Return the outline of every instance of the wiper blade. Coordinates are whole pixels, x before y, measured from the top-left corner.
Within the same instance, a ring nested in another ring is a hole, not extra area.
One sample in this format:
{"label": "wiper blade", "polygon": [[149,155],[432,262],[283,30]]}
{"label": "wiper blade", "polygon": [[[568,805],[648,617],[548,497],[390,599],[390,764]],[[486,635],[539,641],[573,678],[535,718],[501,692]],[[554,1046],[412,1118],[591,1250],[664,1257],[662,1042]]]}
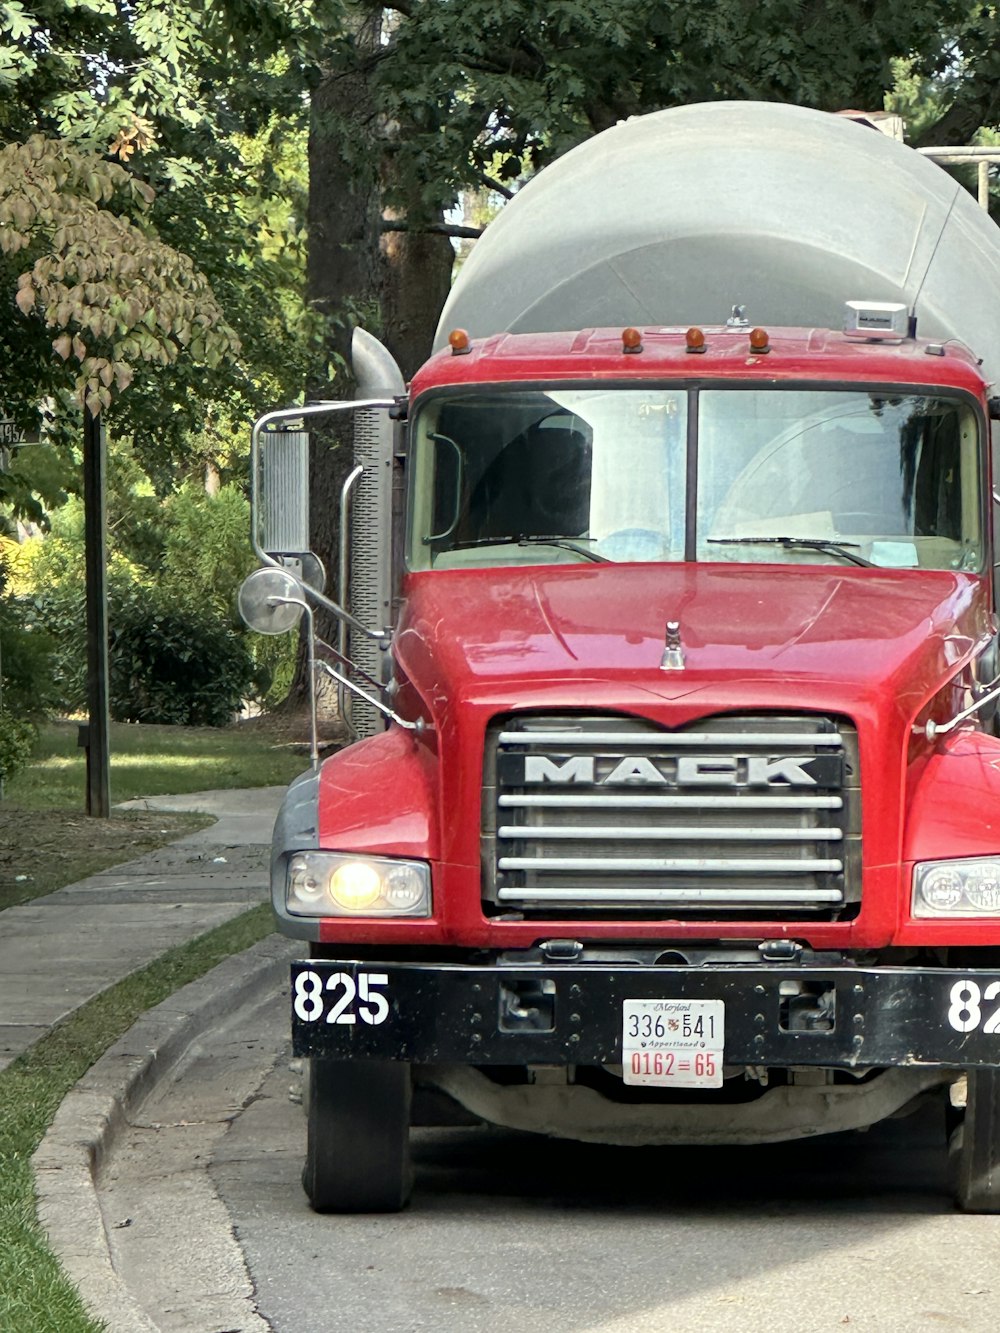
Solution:
{"label": "wiper blade", "polygon": [[873,568],[878,566],[847,548],[858,547],[858,543],[849,542],[843,543],[821,538],[811,538],[787,536],[744,536],[742,537],[706,538],[707,542],[713,544],[741,545],[746,544],[766,544],[779,545],[786,549],[800,548],[809,549],[838,556],[859,566]]}
{"label": "wiper blade", "polygon": [[[539,544],[559,547],[570,550],[594,562],[611,563],[609,558],[580,544],[580,540],[554,536],[523,536],[516,539],[519,545]],[[591,538],[581,540],[596,540]]]}
{"label": "wiper blade", "polygon": [[580,543],[587,541],[593,541],[597,538],[585,538],[571,539],[558,536],[518,535],[490,537],[460,541],[452,544],[449,549],[467,549],[481,546],[496,545],[514,545],[525,546],[535,544],[554,546],[570,550],[593,562],[613,563],[609,558],[589,549]]}

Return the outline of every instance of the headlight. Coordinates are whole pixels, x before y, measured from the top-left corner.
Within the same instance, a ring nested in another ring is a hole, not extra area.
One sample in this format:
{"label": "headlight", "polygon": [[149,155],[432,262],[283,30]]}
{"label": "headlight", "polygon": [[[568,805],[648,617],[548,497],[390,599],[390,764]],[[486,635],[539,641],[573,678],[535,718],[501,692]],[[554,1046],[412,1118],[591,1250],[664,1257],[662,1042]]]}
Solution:
{"label": "headlight", "polygon": [[912,916],[917,917],[1000,917],[1000,858],[980,858],[920,863],[915,866],[912,897]]}
{"label": "headlight", "polygon": [[286,876],[286,905],[289,914],[308,916],[429,916],[431,912],[430,867],[424,862],[312,851],[292,853],[288,858]]}

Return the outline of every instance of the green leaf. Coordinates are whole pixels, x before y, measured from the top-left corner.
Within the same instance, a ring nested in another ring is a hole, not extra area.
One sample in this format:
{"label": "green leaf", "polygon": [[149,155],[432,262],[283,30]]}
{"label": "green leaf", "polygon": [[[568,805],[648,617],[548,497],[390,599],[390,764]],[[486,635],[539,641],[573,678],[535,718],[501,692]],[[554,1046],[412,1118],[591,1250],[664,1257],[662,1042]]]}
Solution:
{"label": "green leaf", "polygon": [[116,13],[114,0],[63,0],[67,10],[83,10],[98,15],[112,16]]}
{"label": "green leaf", "polygon": [[8,0],[8,3],[0,5],[0,32],[8,32],[14,41],[20,41],[31,36],[35,30],[37,21],[25,11],[24,6],[16,0]]}

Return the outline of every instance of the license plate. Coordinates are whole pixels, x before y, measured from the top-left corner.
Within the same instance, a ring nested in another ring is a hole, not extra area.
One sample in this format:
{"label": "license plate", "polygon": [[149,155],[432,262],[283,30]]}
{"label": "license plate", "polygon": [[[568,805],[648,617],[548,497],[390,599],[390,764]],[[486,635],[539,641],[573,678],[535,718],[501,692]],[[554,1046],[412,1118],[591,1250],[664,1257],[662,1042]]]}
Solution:
{"label": "license plate", "polygon": [[623,1003],[622,1061],[624,1082],[628,1084],[686,1088],[717,1088],[723,1085],[724,1005],[723,1000],[625,999]]}

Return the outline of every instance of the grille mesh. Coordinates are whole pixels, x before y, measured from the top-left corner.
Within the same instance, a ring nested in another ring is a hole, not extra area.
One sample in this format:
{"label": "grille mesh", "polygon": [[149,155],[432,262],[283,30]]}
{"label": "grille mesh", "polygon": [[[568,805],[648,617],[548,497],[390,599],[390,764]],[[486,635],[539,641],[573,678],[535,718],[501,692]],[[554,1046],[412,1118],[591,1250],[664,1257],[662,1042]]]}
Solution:
{"label": "grille mesh", "polygon": [[714,717],[677,732],[667,732],[637,718],[568,716],[510,718],[491,730],[487,742],[483,819],[486,911],[543,915],[725,917],[765,914],[770,917],[842,918],[856,913],[860,886],[860,799],[857,736],[850,724],[812,715]]}

